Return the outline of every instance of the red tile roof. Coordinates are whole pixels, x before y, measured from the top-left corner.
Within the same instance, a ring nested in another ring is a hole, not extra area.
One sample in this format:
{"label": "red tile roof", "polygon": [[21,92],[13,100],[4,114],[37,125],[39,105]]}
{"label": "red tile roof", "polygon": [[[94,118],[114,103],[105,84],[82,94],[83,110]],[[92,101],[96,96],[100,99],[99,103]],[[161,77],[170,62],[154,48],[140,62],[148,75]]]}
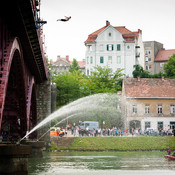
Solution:
{"label": "red tile roof", "polygon": [[144,78],[140,78],[140,80],[139,82],[137,78],[128,78],[124,79],[123,93],[126,95],[126,98],[175,98],[175,79],[164,79],[166,80],[158,79]]}
{"label": "red tile roof", "polygon": [[78,66],[79,64],[80,68],[85,68],[85,61],[78,61]]}
{"label": "red tile roof", "polygon": [[[79,68],[85,68],[85,61],[77,61],[79,66],[81,67]],[[72,64],[72,61],[70,61],[70,64]]]}
{"label": "red tile roof", "polygon": [[[138,28],[138,32],[133,32],[128,29],[124,26],[120,26],[116,27],[113,27],[120,32],[123,36],[123,38],[127,41],[134,41],[136,37],[137,39],[139,36],[139,32],[143,32],[139,29]],[[94,32],[89,35],[88,36],[87,41],[86,39],[85,43],[94,42],[96,39],[99,33],[100,33],[111,24],[109,22],[109,25],[107,25]]]}
{"label": "red tile roof", "polygon": [[170,58],[174,53],[175,55],[175,49],[172,49],[168,50],[159,50],[158,54],[156,55],[155,62],[168,61],[169,60],[169,56]]}

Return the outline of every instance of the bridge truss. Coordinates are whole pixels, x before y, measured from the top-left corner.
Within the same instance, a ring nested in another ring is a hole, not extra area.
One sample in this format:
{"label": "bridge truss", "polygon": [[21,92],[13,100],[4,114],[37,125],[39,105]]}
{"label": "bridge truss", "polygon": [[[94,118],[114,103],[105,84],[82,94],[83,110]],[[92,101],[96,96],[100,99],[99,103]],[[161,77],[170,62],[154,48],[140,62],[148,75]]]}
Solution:
{"label": "bridge truss", "polygon": [[[37,119],[36,96],[36,85],[48,79],[48,75],[47,68],[43,48],[42,33],[42,29],[37,27],[37,18],[38,8],[36,2],[38,1],[30,0],[15,0],[11,1],[7,0],[2,2],[0,6],[0,135],[7,138],[15,138],[22,137],[37,124]],[[36,133],[30,136],[36,138]]]}

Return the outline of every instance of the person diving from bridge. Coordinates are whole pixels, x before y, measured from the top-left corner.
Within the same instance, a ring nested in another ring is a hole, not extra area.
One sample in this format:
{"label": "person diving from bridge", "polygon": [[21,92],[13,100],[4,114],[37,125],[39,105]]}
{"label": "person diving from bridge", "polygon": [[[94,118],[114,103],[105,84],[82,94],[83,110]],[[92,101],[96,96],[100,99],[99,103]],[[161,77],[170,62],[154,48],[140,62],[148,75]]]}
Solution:
{"label": "person diving from bridge", "polygon": [[64,19],[57,19],[57,21],[61,21],[65,22],[70,20],[71,18],[71,16],[67,17],[66,15]]}

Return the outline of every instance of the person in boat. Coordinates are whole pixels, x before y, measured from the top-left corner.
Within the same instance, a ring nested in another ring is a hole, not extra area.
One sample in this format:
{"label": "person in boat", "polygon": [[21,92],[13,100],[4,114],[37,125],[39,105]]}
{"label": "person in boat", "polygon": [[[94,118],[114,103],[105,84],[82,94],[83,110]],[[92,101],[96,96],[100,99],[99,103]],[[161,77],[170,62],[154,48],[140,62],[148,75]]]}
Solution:
{"label": "person in boat", "polygon": [[169,146],[168,147],[167,151],[168,155],[171,155],[171,150]]}
{"label": "person in boat", "polygon": [[71,16],[67,17],[66,15],[64,19],[57,19],[57,21],[61,21],[65,22],[70,20],[71,18]]}

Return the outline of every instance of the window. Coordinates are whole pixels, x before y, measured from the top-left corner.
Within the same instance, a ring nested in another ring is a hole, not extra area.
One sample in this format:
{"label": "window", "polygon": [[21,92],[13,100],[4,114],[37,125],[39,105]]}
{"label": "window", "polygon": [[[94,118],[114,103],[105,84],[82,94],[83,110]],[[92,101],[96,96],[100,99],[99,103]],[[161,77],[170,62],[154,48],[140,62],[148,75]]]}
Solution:
{"label": "window", "polygon": [[113,44],[108,44],[107,47],[107,51],[113,51]]}
{"label": "window", "polygon": [[104,57],[102,55],[100,58],[100,63],[104,63]]}
{"label": "window", "polygon": [[162,105],[158,105],[158,114],[162,114]]}
{"label": "window", "polygon": [[147,128],[151,128],[151,122],[147,121],[145,123],[145,131]]}
{"label": "window", "polygon": [[151,54],[151,51],[150,50],[146,50],[146,55]]}
{"label": "window", "polygon": [[137,112],[137,105],[133,105],[133,113],[136,114]]}
{"label": "window", "polygon": [[130,46],[128,44],[127,49],[130,49]]}
{"label": "window", "polygon": [[145,61],[148,62],[148,57],[146,55]]}
{"label": "window", "polygon": [[170,129],[175,129],[175,122],[170,122]]}
{"label": "window", "polygon": [[89,75],[89,69],[87,69],[87,75]]}
{"label": "window", "polygon": [[90,45],[89,50],[92,51],[92,46],[91,47]]}
{"label": "window", "polygon": [[121,56],[117,56],[117,64],[121,64]]}
{"label": "window", "polygon": [[117,51],[120,51],[121,49],[121,45],[119,44],[117,44]]}
{"label": "window", "polygon": [[91,55],[90,59],[90,63],[93,64],[93,57]]}
{"label": "window", "polygon": [[87,64],[89,64],[89,57],[87,57]]}
{"label": "window", "polygon": [[112,56],[108,56],[108,64],[112,64]]}
{"label": "window", "polygon": [[109,37],[113,36],[111,35],[113,34],[109,33]]}
{"label": "window", "polygon": [[157,127],[158,131],[161,130],[163,130],[163,121],[159,121],[158,123],[157,121]]}
{"label": "window", "polygon": [[175,105],[170,105],[170,114],[175,114]]}
{"label": "window", "polygon": [[146,67],[146,70],[149,70],[148,64]]}
{"label": "window", "polygon": [[149,58],[148,61],[151,61],[151,58]]}
{"label": "window", "polygon": [[145,107],[145,114],[149,114],[150,112],[150,105],[146,104]]}

